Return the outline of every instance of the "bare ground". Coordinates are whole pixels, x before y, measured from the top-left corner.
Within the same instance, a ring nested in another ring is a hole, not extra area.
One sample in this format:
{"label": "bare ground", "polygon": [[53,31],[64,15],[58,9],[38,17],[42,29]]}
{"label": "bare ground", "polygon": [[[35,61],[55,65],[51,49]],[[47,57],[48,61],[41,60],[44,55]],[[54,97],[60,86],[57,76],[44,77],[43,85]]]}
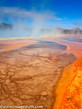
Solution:
{"label": "bare ground", "polygon": [[[61,76],[62,70],[65,66],[72,63],[76,58],[73,54],[65,54],[67,53],[62,54],[61,53],[64,49],[57,45],[54,45],[54,49],[52,46],[46,47],[45,46],[39,47],[29,48],[26,46],[27,47],[18,48],[20,49],[11,50],[3,52],[0,53],[0,104],[5,105],[43,105],[43,108],[41,109],[52,109],[54,102],[56,97],[54,93],[55,87],[57,82]],[[52,58],[54,57],[56,53],[60,53],[60,54],[56,55],[56,58]]]}

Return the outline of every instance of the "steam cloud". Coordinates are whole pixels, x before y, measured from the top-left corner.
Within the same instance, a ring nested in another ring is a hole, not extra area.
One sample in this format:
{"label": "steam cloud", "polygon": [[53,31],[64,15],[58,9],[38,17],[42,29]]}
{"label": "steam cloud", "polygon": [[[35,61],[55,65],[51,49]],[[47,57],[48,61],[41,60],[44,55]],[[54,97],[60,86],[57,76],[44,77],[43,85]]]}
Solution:
{"label": "steam cloud", "polygon": [[[49,35],[53,36],[51,35],[56,35],[54,34],[58,32],[53,30],[50,32],[48,32],[47,29],[48,28],[50,27],[47,27],[47,22],[45,21],[52,20],[62,20],[56,16],[56,14],[50,11],[40,12],[40,13],[35,11],[35,10],[28,11],[24,9],[19,8],[7,7],[1,7],[0,10],[0,22],[1,24],[4,20],[4,18],[8,18],[6,19],[9,20],[13,26],[13,28],[11,29],[6,29],[4,30],[0,29],[0,37],[24,37],[35,36],[39,36],[43,35],[44,36]],[[45,28],[45,32],[44,30]]]}

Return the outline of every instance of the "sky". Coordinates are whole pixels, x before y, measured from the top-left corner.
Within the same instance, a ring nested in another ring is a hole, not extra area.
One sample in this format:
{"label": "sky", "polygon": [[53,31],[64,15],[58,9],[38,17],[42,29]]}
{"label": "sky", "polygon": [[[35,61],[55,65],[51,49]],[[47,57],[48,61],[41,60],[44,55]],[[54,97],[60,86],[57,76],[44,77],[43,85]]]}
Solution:
{"label": "sky", "polygon": [[[17,34],[22,31],[22,32],[24,35],[28,33],[23,29],[27,27],[33,29],[31,36],[34,35],[38,34],[41,29],[48,28],[63,28],[67,29],[74,28],[81,28],[82,30],[82,0],[0,0],[0,23],[2,22],[11,24],[15,26],[15,30],[13,30],[13,32],[19,28],[18,33],[15,34]],[[1,32],[0,36],[2,34]]]}

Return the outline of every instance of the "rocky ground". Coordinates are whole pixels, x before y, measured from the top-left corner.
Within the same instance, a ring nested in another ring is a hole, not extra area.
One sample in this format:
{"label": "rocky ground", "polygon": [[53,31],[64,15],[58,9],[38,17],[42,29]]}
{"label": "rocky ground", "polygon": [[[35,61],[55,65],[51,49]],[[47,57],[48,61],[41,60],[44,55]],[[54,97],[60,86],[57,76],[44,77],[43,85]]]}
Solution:
{"label": "rocky ground", "polygon": [[[6,51],[0,53],[0,104],[3,105],[43,105],[43,108],[41,109],[51,109],[53,108],[53,104],[55,100],[56,97],[54,93],[55,87],[57,82],[61,76],[62,70],[65,66],[72,63],[76,58],[73,54],[65,54],[67,53],[62,54],[61,52],[66,50],[66,46],[60,45],[56,43],[48,42],[41,42],[37,42],[37,44],[23,47],[18,49]],[[41,43],[42,43],[42,47],[41,44]]]}

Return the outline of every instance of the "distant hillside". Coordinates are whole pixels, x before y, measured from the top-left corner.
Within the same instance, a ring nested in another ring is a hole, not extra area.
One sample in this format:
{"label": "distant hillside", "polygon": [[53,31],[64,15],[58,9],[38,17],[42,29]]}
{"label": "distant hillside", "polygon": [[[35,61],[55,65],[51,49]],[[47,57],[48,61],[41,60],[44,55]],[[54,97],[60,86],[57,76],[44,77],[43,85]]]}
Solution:
{"label": "distant hillside", "polygon": [[13,26],[11,24],[1,23],[0,26],[0,30],[5,29],[12,29]]}
{"label": "distant hillside", "polygon": [[79,28],[66,29],[59,28],[57,29],[62,31],[62,33],[67,34],[82,34],[82,30]]}

